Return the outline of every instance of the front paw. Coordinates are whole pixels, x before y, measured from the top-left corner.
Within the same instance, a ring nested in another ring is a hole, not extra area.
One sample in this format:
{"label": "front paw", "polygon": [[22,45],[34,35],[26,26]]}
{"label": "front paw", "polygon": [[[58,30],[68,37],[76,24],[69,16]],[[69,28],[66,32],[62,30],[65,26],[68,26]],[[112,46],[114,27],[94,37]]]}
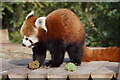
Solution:
{"label": "front paw", "polygon": [[50,61],[44,64],[48,67],[59,67],[61,64],[61,62],[55,62],[50,60]]}
{"label": "front paw", "polygon": [[81,64],[81,62],[75,62],[77,63],[73,62],[76,66],[80,66]]}
{"label": "front paw", "polygon": [[47,62],[44,64],[44,67],[51,67],[52,66],[51,61],[51,60]]}

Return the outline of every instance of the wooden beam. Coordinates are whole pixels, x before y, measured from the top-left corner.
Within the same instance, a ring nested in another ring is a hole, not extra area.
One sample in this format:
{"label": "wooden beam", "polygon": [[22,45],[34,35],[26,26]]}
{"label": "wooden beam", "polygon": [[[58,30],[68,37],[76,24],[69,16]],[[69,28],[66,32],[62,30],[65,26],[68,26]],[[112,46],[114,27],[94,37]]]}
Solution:
{"label": "wooden beam", "polygon": [[117,62],[110,62],[102,66],[98,69],[91,73],[91,77],[94,78],[101,78],[108,79],[106,78],[111,79],[114,77],[115,77],[116,79],[118,71],[118,67],[119,63]]}
{"label": "wooden beam", "polygon": [[45,80],[47,77],[47,73],[49,73],[50,69],[46,69],[38,68],[40,69],[32,70],[32,71],[28,73],[28,77],[30,80],[34,79],[38,79],[39,78],[41,80]]}
{"label": "wooden beam", "polygon": [[[118,68],[119,63],[117,62],[101,61],[95,61],[82,63],[81,66],[77,66],[77,70],[76,70],[72,72],[68,71],[65,68],[65,64],[67,63],[63,63],[60,67],[56,68],[51,68],[47,69],[41,68],[33,70],[28,69],[26,64],[31,60],[9,60],[4,59],[4,61],[1,61],[0,65],[2,64],[2,68],[3,67],[0,72],[0,79],[7,78],[7,75],[9,79],[12,80],[17,78],[21,78],[22,80],[26,80],[28,78],[31,80],[35,79],[36,80],[39,78],[39,79],[44,80],[47,78],[49,79],[47,80],[55,80],[57,79],[66,80],[68,76],[70,80],[76,80],[77,77],[78,80],[81,79],[89,79],[89,77],[93,78],[93,80],[97,78],[98,80],[98,78],[107,79],[105,78],[110,79],[111,79],[114,75],[115,79],[118,73],[119,75]],[[118,74],[118,78],[119,80],[119,76]],[[0,59],[1,60],[1,57]]]}
{"label": "wooden beam", "polygon": [[[4,59],[0,58],[1,62],[0,64],[1,66],[0,71],[8,70],[14,68],[21,66],[25,66],[30,62],[28,61],[32,61],[32,59]],[[2,60],[1,61],[1,59],[2,59]]]}
{"label": "wooden beam", "polygon": [[[29,61],[32,61],[29,59],[24,59],[20,60],[12,59],[4,59],[0,58],[0,67],[1,65],[0,70],[0,80],[4,78],[7,78],[8,73],[9,75],[9,76],[12,80],[16,74],[17,76],[20,68],[20,72],[23,67],[23,72],[25,67],[27,70],[27,67],[26,67]],[[23,75],[22,77],[24,78]],[[17,69],[17,70],[16,71],[16,69]],[[15,73],[15,74],[14,75],[14,73]],[[18,77],[19,79],[19,76]],[[16,76],[16,78],[17,78],[17,77]]]}
{"label": "wooden beam", "polygon": [[52,68],[50,72],[47,74],[47,78],[50,80],[60,79],[61,80],[66,80],[67,78],[67,73],[69,73],[65,70],[64,66],[63,68]]}
{"label": "wooden beam", "polygon": [[11,80],[14,79],[12,80],[20,78],[22,80],[26,80],[28,76],[27,74],[31,71],[25,66],[26,67],[17,67],[9,70],[8,76],[10,80]]}

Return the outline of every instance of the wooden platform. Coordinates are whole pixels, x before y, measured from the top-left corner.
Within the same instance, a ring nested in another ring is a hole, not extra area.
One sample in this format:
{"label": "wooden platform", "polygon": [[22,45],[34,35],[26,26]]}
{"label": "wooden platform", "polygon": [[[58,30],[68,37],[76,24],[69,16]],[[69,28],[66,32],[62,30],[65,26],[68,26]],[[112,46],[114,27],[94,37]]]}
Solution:
{"label": "wooden platform", "polygon": [[[80,65],[82,66],[78,66],[76,71],[72,72],[65,70],[65,64],[67,63],[62,64],[61,67],[56,68],[52,68],[46,69],[40,68],[35,70],[31,70],[27,68],[27,65],[30,60],[31,62],[32,57],[32,53],[31,49],[27,48],[21,46],[21,44],[16,44],[4,43],[0,43],[0,80],[4,78],[10,80],[8,79],[12,80],[17,78],[24,80],[31,80],[35,79],[46,80],[67,80],[82,80],[80,79],[89,80],[100,80],[98,79],[107,80],[120,80],[120,48],[114,47],[102,48],[104,47],[87,47],[87,53],[84,57],[85,60],[88,61],[92,61],[90,62],[84,62]],[[48,54],[46,58],[49,59],[50,59],[50,56],[48,51],[47,55]],[[109,62],[109,60],[113,61],[117,61],[115,62]],[[106,61],[98,61],[100,60],[108,60]],[[66,55],[65,58],[68,58],[68,55]],[[92,56],[93,55],[95,56]]]}
{"label": "wooden platform", "polygon": [[27,68],[27,65],[29,61],[32,61],[29,59],[19,59],[21,60],[12,59],[14,60],[10,59],[4,59],[0,58],[0,79],[6,78],[11,80],[17,78],[21,78],[22,80],[31,79],[29,80],[33,79],[37,79],[40,78],[42,80],[46,80],[44,79],[51,80],[58,80],[58,77],[61,80],[73,80],[86,79],[84,80],[91,79],[106,79],[110,80],[112,79],[116,79],[120,80],[120,63],[116,62],[100,61],[84,62],[80,65],[82,66],[78,66],[76,71],[71,72],[66,70],[65,68],[65,64],[67,63],[63,63],[60,67],[56,68],[52,68],[46,69],[40,68],[35,70],[31,70]]}

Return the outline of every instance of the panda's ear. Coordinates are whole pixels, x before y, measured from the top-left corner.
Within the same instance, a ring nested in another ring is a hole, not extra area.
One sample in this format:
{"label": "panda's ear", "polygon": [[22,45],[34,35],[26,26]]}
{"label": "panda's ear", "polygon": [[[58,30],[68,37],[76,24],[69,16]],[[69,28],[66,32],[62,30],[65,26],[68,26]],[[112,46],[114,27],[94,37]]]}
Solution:
{"label": "panda's ear", "polygon": [[35,21],[35,25],[39,30],[39,28],[43,28],[47,33],[46,21],[46,17],[40,17]]}
{"label": "panda's ear", "polygon": [[34,11],[32,11],[26,16],[26,20],[27,19],[32,16],[34,15]]}

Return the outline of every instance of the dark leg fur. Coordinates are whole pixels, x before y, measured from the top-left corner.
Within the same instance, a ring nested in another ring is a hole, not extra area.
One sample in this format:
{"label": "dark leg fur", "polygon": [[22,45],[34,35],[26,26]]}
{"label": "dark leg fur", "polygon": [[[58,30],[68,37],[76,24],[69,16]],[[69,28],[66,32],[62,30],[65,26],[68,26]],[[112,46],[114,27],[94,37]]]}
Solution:
{"label": "dark leg fur", "polygon": [[47,66],[54,67],[58,67],[62,64],[64,60],[64,56],[66,48],[66,46],[62,41],[56,40],[49,43],[51,43],[51,47],[50,45],[49,48],[51,55],[51,60],[50,60],[48,64],[47,62]]}
{"label": "dark leg fur", "polygon": [[71,44],[66,46],[68,47],[66,49],[71,60],[71,62],[75,63],[78,67],[81,63],[83,54],[83,45],[81,44]]}
{"label": "dark leg fur", "polygon": [[43,63],[46,57],[46,46],[42,43],[37,43],[35,47],[32,48],[33,54],[33,61],[38,60],[40,62],[40,66],[44,64]]}

